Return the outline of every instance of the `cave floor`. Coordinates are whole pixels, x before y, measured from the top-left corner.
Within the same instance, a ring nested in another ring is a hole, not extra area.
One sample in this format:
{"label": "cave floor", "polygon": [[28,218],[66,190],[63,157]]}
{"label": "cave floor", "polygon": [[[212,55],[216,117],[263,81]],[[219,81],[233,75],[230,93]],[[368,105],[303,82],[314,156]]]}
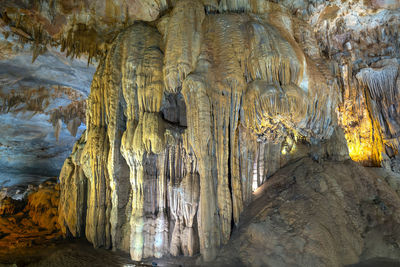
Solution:
{"label": "cave floor", "polygon": [[[28,248],[24,248],[9,250],[0,250],[0,267],[10,266],[15,267],[26,266],[33,267],[37,266],[56,267],[85,267],[108,266],[112,267],[157,266],[195,266],[196,258],[180,257],[169,257],[161,259],[147,259],[142,262],[136,262],[131,260],[128,253],[117,251],[113,251],[100,248],[96,250],[86,239],[76,239],[72,240],[59,240],[49,245],[37,246]],[[377,266],[386,267],[399,267],[400,263],[387,258],[374,258],[355,264],[346,267],[373,267]]]}
{"label": "cave floor", "polygon": [[[194,266],[194,259],[180,257],[178,258],[148,259],[142,262],[136,262],[131,260],[129,254],[119,251],[113,251],[100,248],[96,249],[88,242],[83,239],[76,239],[72,240],[59,240],[47,245],[9,250],[0,250],[0,267],[5,266],[11,266],[15,267],[26,266],[66,267],[107,266],[121,266],[125,267],[142,266]],[[158,265],[153,265],[155,263]]]}

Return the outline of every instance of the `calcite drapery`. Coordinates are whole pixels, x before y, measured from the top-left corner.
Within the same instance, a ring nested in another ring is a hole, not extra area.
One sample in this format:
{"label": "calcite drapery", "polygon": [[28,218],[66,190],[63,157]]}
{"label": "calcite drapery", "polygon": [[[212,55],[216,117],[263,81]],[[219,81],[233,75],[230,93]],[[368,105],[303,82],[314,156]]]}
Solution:
{"label": "calcite drapery", "polygon": [[[205,261],[215,258],[218,247],[228,242],[233,224],[237,224],[244,205],[250,201],[253,183],[258,186],[279,167],[282,155],[281,148],[292,151],[297,137],[316,142],[331,135],[335,125],[332,117],[337,95],[334,79],[319,72],[314,61],[304,54],[292,36],[288,14],[280,13],[286,19],[276,19],[278,15],[230,14],[205,14],[202,3],[195,1],[181,1],[157,24],[162,34],[153,26],[139,22],[132,25],[118,35],[98,69],[93,82],[91,95],[88,101],[86,143],[83,148],[80,163],[81,173],[88,178],[86,224],[86,236],[96,246],[112,247],[129,251],[133,259],[171,254],[193,255],[199,251]],[[67,214],[60,219],[64,232],[71,228],[70,232],[76,235],[79,227]],[[66,163],[63,172],[64,177],[74,176],[77,169]],[[77,179],[62,179],[63,183],[76,183]],[[271,10],[279,11],[276,6],[270,5]],[[65,184],[62,196],[67,194]]]}
{"label": "calcite drapery", "polygon": [[352,67],[349,61],[339,69],[340,76],[343,81],[344,95],[343,93],[344,100],[340,107],[341,114],[340,119],[340,123],[344,127],[349,149],[349,153],[352,159],[362,163],[367,166],[379,166],[388,164],[387,160],[388,156],[392,157],[398,153],[400,128],[399,123],[399,89],[400,79],[398,75],[399,69],[399,65],[396,60],[389,60],[385,59],[375,63],[369,68],[362,68],[354,77],[352,74]]}
{"label": "calcite drapery", "polygon": [[69,158],[67,158],[59,176],[61,187],[61,191],[60,200],[63,204],[59,206],[59,217],[58,215],[59,224],[63,233],[67,233],[67,229],[75,237],[82,237],[85,233],[84,227],[86,218],[87,192],[87,181],[81,165],[81,154],[86,142],[86,137],[84,133],[79,140],[75,144],[72,152]]}
{"label": "calcite drapery", "polygon": [[182,85],[182,82],[188,74],[194,70],[196,61],[200,51],[201,39],[201,27],[205,16],[202,4],[198,1],[183,0],[178,2],[173,10],[170,18],[168,19],[167,26],[164,30],[164,32],[166,47],[164,73],[165,84],[167,92],[177,92]]}

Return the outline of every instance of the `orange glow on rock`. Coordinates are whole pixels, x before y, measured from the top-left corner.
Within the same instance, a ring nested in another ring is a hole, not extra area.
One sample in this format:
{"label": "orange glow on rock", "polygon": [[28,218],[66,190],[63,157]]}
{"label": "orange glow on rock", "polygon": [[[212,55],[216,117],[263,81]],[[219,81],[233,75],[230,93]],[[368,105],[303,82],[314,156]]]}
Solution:
{"label": "orange glow on rock", "polygon": [[58,214],[59,192],[59,185],[54,183],[46,182],[40,185],[38,191],[31,193],[28,197],[28,201],[26,205],[21,201],[12,200],[11,198],[6,198],[0,201],[0,250],[10,250],[20,248],[30,247],[34,245],[43,245],[61,237],[60,227],[57,222]]}

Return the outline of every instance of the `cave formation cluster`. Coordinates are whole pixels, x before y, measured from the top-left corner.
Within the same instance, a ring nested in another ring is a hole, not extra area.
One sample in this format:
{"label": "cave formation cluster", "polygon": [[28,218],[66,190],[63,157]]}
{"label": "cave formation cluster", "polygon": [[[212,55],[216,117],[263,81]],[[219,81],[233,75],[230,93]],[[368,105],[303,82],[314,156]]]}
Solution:
{"label": "cave formation cluster", "polygon": [[136,22],[118,34],[104,58],[100,62],[93,80],[86,113],[87,130],[75,145],[72,154],[65,162],[60,175],[61,189],[59,222],[64,233],[85,237],[96,247],[115,248],[130,252],[132,259],[137,260],[148,257],[161,257],[168,254],[191,256],[200,252],[205,261],[214,259],[218,248],[228,242],[233,226],[238,224],[241,212],[251,199],[252,190],[260,185],[285,162],[304,151],[303,147],[316,147],[316,154],[323,152],[333,157],[345,157],[346,151],[335,151],[323,143],[332,136],[344,135],[337,127],[335,111],[339,97],[337,79],[331,74],[329,62],[324,61],[308,47],[313,40],[302,41],[298,37],[299,32],[307,32],[307,26],[298,22],[282,7],[273,3],[260,1],[249,6],[204,5],[201,1],[180,1],[154,24]]}
{"label": "cave formation cluster", "polygon": [[[57,143],[66,136],[66,128],[73,137],[86,125],[86,130],[75,144],[61,171],[55,197],[40,192],[33,197],[24,212],[14,210],[21,218],[30,216],[29,209],[44,200],[51,204],[48,214],[40,203],[43,215],[51,214],[50,236],[60,227],[65,236],[84,237],[96,247],[110,248],[129,252],[133,260],[155,257],[201,254],[203,261],[240,263],[249,265],[284,264],[339,266],[356,262],[365,255],[378,255],[371,244],[391,257],[400,259],[400,216],[400,176],[389,171],[400,172],[399,147],[400,143],[399,4],[395,1],[311,0],[279,1],[247,0],[129,0],[81,1],[56,0],[9,3],[0,8],[0,30],[4,36],[0,41],[0,64],[11,73],[1,77],[1,115],[28,113],[45,117],[54,126]],[[36,64],[31,68],[14,68],[27,71],[18,77],[9,66],[22,59],[13,55],[29,49]],[[45,80],[39,71],[33,74],[33,67],[53,61],[52,79]],[[43,162],[55,155],[62,160],[66,158],[47,150],[40,153]],[[365,166],[382,167],[387,169],[367,169],[345,160],[350,157]],[[86,101],[88,87],[94,64],[98,66]],[[84,55],[84,62],[70,63],[65,57],[77,58]],[[58,216],[54,207],[59,195]],[[92,66],[84,71],[80,63]],[[33,165],[42,166],[34,156]],[[27,47],[17,49],[13,42]],[[35,89],[37,82],[47,82]],[[5,143],[0,152],[9,149]]]}
{"label": "cave formation cluster", "polygon": [[[400,2],[390,0],[357,1],[353,0],[199,0],[5,1],[0,6],[0,72],[0,119],[3,123],[0,141],[0,173],[19,168],[25,178],[27,173],[47,170],[47,176],[57,173],[77,136],[73,151],[65,161],[59,176],[60,185],[48,182],[18,195],[23,201],[10,198],[12,190],[0,190],[0,248],[18,248],[51,241],[61,235],[87,238],[95,247],[126,251],[136,261],[151,257],[202,255],[198,264],[261,266],[342,266],[375,257],[400,258],[400,158],[398,154],[400,142],[400,37]],[[365,168],[349,159],[366,166],[383,168]],[[14,177],[7,182],[17,183]]]}

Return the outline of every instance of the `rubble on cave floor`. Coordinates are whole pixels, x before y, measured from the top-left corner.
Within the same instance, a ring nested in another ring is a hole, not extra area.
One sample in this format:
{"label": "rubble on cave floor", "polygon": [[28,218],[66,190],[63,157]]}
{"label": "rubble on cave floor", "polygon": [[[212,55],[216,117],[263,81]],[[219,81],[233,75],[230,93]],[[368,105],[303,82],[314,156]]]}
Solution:
{"label": "rubble on cave floor", "polygon": [[11,252],[12,250],[35,246],[43,246],[55,241],[61,237],[61,232],[57,221],[58,217],[59,189],[59,184],[51,181],[47,181],[36,187],[29,187],[24,198],[17,200],[6,194],[2,194],[4,198],[0,200],[0,248],[2,252]]}

